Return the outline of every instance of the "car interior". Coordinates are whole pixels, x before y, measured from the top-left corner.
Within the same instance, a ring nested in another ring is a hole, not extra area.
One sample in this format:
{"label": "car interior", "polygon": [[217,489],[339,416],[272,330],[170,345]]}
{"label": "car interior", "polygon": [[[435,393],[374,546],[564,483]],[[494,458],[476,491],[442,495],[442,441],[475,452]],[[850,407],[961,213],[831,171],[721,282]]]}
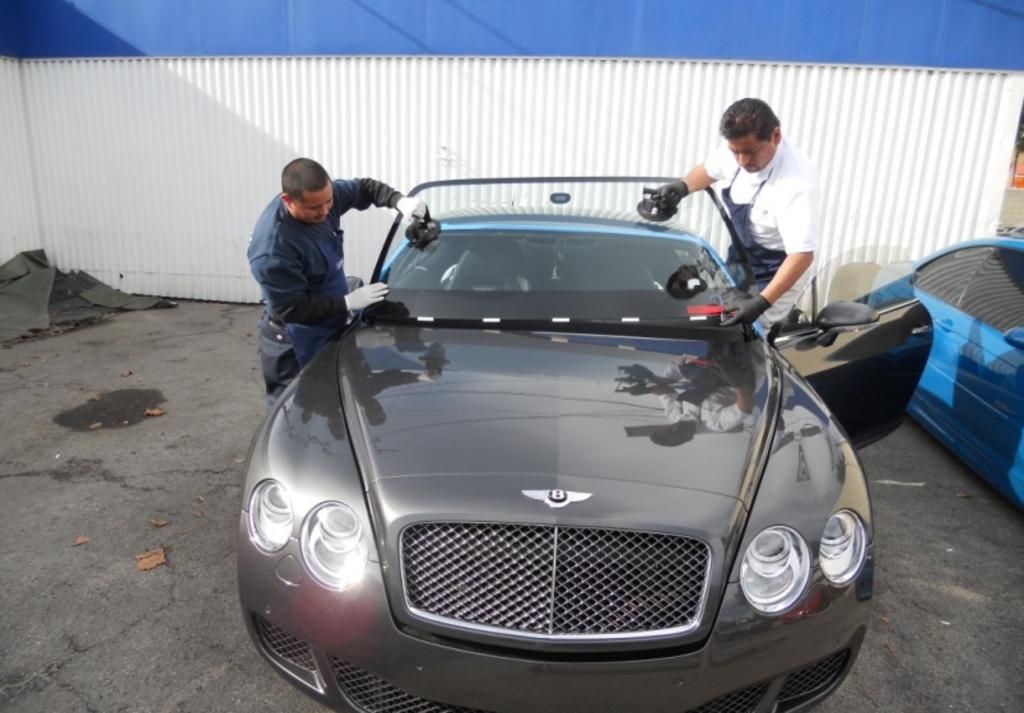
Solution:
{"label": "car interior", "polygon": [[393,288],[435,290],[503,291],[573,291],[662,290],[670,275],[682,265],[691,265],[710,286],[725,286],[728,278],[699,244],[676,239],[561,232],[472,231],[447,231],[443,238],[424,250],[407,249],[396,258],[385,278]]}

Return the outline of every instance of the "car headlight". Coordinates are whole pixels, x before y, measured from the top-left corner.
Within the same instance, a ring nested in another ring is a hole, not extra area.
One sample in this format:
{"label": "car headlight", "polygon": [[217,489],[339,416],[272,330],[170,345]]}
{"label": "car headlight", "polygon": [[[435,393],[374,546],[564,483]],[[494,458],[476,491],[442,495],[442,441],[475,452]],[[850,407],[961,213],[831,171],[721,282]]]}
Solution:
{"label": "car headlight", "polygon": [[280,482],[270,479],[260,483],[253,489],[249,504],[249,530],[250,538],[258,548],[268,553],[276,552],[284,547],[292,533],[293,515],[288,492]]}
{"label": "car headlight", "polygon": [[351,508],[339,502],[328,502],[317,507],[306,519],[301,536],[301,551],[305,565],[314,578],[322,585],[333,590],[342,591],[357,584],[363,578],[368,558],[368,541],[360,521]]}
{"label": "car headlight", "polygon": [[773,526],[765,529],[756,536],[747,548],[740,568],[740,581],[742,590],[747,600],[753,608],[763,613],[776,613],[786,610],[796,602],[803,593],[809,577],[810,567],[809,549],[803,539],[796,531],[784,526]]}
{"label": "car headlight", "polygon": [[856,577],[864,561],[866,553],[866,536],[864,527],[859,517],[849,510],[840,510],[831,516],[827,523],[822,537],[819,554],[819,561],[822,572],[829,581],[838,585],[846,584]]}

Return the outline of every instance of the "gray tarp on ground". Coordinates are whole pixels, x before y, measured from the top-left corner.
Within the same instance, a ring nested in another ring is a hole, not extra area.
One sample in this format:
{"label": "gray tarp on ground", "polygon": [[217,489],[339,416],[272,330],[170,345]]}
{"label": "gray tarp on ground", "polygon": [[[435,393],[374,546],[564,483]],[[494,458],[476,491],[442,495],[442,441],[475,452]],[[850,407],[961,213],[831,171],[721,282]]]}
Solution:
{"label": "gray tarp on ground", "polygon": [[43,249],[21,253],[0,266],[0,343],[24,336],[52,330],[64,331],[77,325],[98,320],[105,315],[120,310],[134,310],[176,306],[173,302],[157,297],[140,297],[127,294],[106,285],[87,273],[78,271],[65,273],[50,265]]}

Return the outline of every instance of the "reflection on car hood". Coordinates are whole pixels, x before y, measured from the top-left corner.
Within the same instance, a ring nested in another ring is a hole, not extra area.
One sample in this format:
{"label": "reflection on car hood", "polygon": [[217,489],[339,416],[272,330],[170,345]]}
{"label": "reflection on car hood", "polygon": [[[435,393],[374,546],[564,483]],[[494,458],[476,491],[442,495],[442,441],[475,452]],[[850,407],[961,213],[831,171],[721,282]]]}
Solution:
{"label": "reflection on car hood", "polygon": [[698,339],[680,340],[515,332],[364,326],[346,335],[340,344],[339,373],[346,412],[366,486],[371,490],[389,478],[435,478],[446,483],[459,476],[507,481],[523,488],[578,488],[583,481],[609,481],[609,488],[638,483],[736,497],[743,491],[752,442],[767,400],[763,344],[758,341],[724,343]]}

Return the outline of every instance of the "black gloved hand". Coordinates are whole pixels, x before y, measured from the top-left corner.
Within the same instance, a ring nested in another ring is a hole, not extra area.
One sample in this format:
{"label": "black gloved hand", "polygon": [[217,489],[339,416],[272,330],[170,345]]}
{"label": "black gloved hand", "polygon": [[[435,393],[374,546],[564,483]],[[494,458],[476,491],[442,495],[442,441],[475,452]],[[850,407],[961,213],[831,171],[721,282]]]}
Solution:
{"label": "black gloved hand", "polygon": [[679,202],[689,194],[689,189],[685,182],[681,180],[671,183],[665,184],[659,187],[653,196],[663,205],[666,210],[674,209],[679,203]]}
{"label": "black gloved hand", "polygon": [[721,326],[731,326],[742,323],[747,324],[751,324],[757,320],[771,305],[761,294],[747,299],[742,299],[727,306],[724,312],[732,315],[721,321]]}

